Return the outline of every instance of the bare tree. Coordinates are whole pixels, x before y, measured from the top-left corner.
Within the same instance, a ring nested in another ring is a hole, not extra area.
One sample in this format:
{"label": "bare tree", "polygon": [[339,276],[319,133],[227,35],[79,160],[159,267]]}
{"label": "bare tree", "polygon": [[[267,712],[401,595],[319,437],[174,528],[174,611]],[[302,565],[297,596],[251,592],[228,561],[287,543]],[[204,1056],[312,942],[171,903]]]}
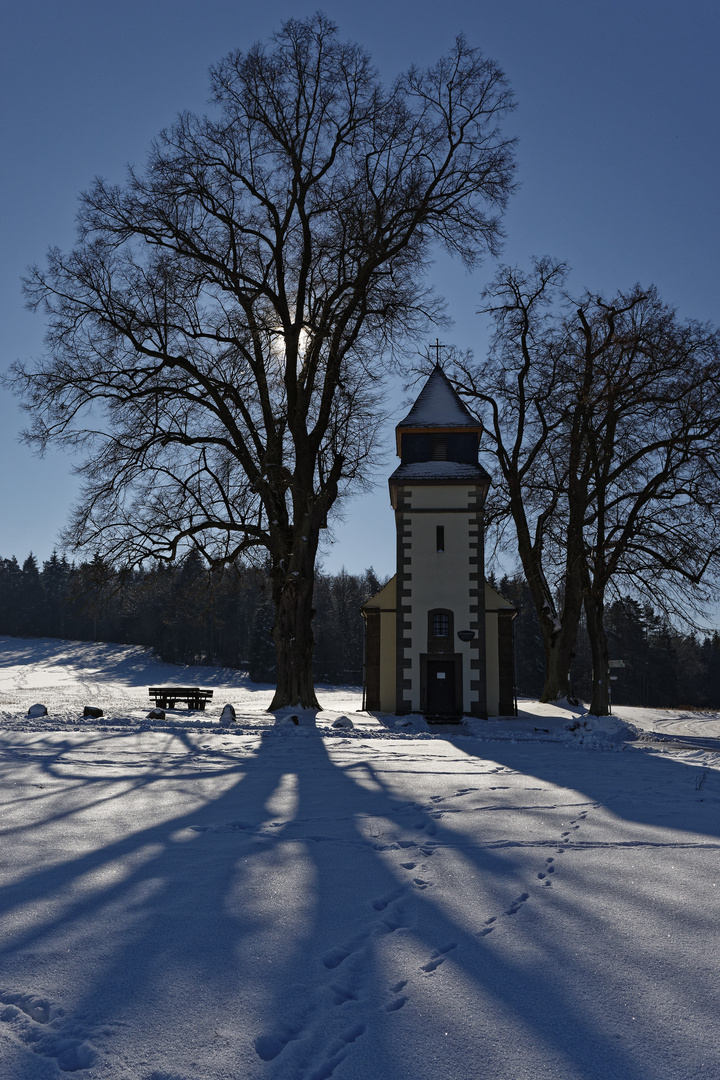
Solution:
{"label": "bare tree", "polygon": [[591,293],[574,300],[563,291],[567,268],[546,258],[536,262],[530,274],[504,267],[485,294],[486,310],[496,322],[489,360],[478,366],[460,357],[456,372],[458,389],[483,406],[501,483],[496,496],[495,514],[513,521],[519,555],[538,614],[545,648],[546,673],[544,701],[570,695],[569,673],[581,612],[585,610],[594,666],[591,712],[602,715],[609,711],[608,647],[602,620],[607,593],[641,595],[668,611],[687,617],[710,599],[720,568],[720,511],[718,505],[720,410],[720,341],[714,328],[694,322],[681,322],[654,290],[637,287],[608,301]]}
{"label": "bare tree", "polygon": [[[455,358],[455,385],[481,413],[497,467],[485,513],[502,537],[507,523],[513,523],[512,546],[516,548],[539,619],[545,654],[545,681],[543,701],[571,696],[569,674],[582,606],[579,554],[582,522],[567,520],[569,507],[565,499],[568,483],[567,416],[556,409],[562,394],[554,328],[557,301],[565,281],[566,266],[548,259],[537,261],[531,274],[503,266],[483,295],[483,312],[490,315],[496,328],[487,361],[476,364],[471,356]],[[563,513],[568,526],[565,546],[554,549],[552,526]],[[580,438],[570,429],[575,456]]]}
{"label": "bare tree", "polygon": [[335,27],[321,14],[307,20],[287,22],[269,46],[231,54],[211,71],[215,119],[185,114],[154,144],[146,167],[118,188],[99,180],[80,199],[78,246],[69,254],[51,250],[47,270],[34,270],[26,286],[30,305],[43,305],[49,317],[48,356],[33,367],[17,367],[14,379],[35,419],[27,437],[41,448],[55,442],[83,452],[86,484],[68,532],[74,544],[96,550],[117,565],[171,558],[191,546],[215,564],[261,548],[269,553],[276,618],[273,633],[278,655],[278,687],[271,709],[286,704],[316,705],[311,670],[313,573],[319,537],[335,501],[363,480],[371,459],[376,425],[383,414],[381,388],[386,362],[441,313],[441,305],[423,280],[433,247],[439,244],[471,266],[485,252],[498,249],[500,215],[512,186],[512,145],[498,127],[513,100],[501,71],[459,37],[452,52],[428,70],[411,69],[386,90],[360,47],[339,41]]}
{"label": "bare tree", "polygon": [[653,288],[617,294],[609,303],[600,297],[585,297],[577,311],[568,372],[581,413],[583,443],[578,496],[585,504],[581,569],[583,597],[593,661],[592,713],[600,716],[610,711],[608,649],[603,620],[606,595],[611,588],[616,596],[629,590],[686,619],[711,599],[720,566],[720,338],[714,328],[693,322],[681,323]]}

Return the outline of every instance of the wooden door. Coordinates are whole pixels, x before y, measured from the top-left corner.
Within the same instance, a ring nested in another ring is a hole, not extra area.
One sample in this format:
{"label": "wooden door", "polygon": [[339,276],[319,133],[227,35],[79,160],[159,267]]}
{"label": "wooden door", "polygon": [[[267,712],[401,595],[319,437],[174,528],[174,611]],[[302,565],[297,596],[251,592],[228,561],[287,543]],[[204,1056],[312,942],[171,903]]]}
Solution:
{"label": "wooden door", "polygon": [[456,697],[456,667],[454,658],[445,660],[432,658],[427,660],[427,675],[426,714],[431,715],[444,715],[451,716],[457,714]]}

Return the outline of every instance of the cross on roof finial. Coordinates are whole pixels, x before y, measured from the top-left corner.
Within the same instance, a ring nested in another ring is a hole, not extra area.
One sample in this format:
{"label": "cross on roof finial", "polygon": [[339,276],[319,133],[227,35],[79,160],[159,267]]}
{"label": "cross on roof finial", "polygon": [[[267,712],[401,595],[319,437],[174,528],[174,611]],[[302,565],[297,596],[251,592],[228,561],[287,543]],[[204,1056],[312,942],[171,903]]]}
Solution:
{"label": "cross on roof finial", "polygon": [[440,349],[446,347],[438,341],[440,340],[436,338],[436,343],[429,348],[436,350],[436,364],[439,365]]}

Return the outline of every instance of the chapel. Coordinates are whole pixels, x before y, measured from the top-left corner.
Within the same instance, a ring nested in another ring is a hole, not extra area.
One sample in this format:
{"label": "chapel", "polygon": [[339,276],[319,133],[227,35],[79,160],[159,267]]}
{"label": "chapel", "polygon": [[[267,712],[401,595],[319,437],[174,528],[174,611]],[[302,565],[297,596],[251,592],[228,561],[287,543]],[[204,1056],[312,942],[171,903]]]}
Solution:
{"label": "chapel", "polygon": [[469,412],[438,363],[406,417],[396,427],[396,443],[400,464],[389,478],[390,499],[396,521],[396,575],[361,609],[365,622],[365,708],[398,714],[421,713],[434,722],[456,722],[462,716],[515,715],[513,641],[514,607],[484,580],[484,505],[491,477],[477,460],[483,425]]}

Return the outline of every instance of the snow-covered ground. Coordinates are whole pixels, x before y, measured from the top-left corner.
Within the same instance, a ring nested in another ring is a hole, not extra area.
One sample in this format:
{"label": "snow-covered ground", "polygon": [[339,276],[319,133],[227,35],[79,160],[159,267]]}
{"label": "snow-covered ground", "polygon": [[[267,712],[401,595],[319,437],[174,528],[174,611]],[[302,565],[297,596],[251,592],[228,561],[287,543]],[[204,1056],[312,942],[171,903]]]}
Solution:
{"label": "snow-covered ground", "polygon": [[[619,720],[592,721],[574,710],[521,702],[521,717],[442,729],[360,713],[361,697],[354,688],[321,691],[322,713],[299,715],[299,726],[266,712],[272,689],[253,686],[233,671],[166,666],[136,647],[0,638],[0,1080],[44,1080],[74,1071],[90,1080],[670,1080],[720,1077],[720,715],[618,708]],[[214,688],[208,712],[169,711],[164,722],[148,721],[148,686],[166,683]],[[238,724],[219,725],[224,703],[235,705]],[[86,704],[105,710],[100,720],[83,720]],[[26,717],[36,702],[48,706],[48,717]],[[353,727],[331,727],[343,715]]]}

